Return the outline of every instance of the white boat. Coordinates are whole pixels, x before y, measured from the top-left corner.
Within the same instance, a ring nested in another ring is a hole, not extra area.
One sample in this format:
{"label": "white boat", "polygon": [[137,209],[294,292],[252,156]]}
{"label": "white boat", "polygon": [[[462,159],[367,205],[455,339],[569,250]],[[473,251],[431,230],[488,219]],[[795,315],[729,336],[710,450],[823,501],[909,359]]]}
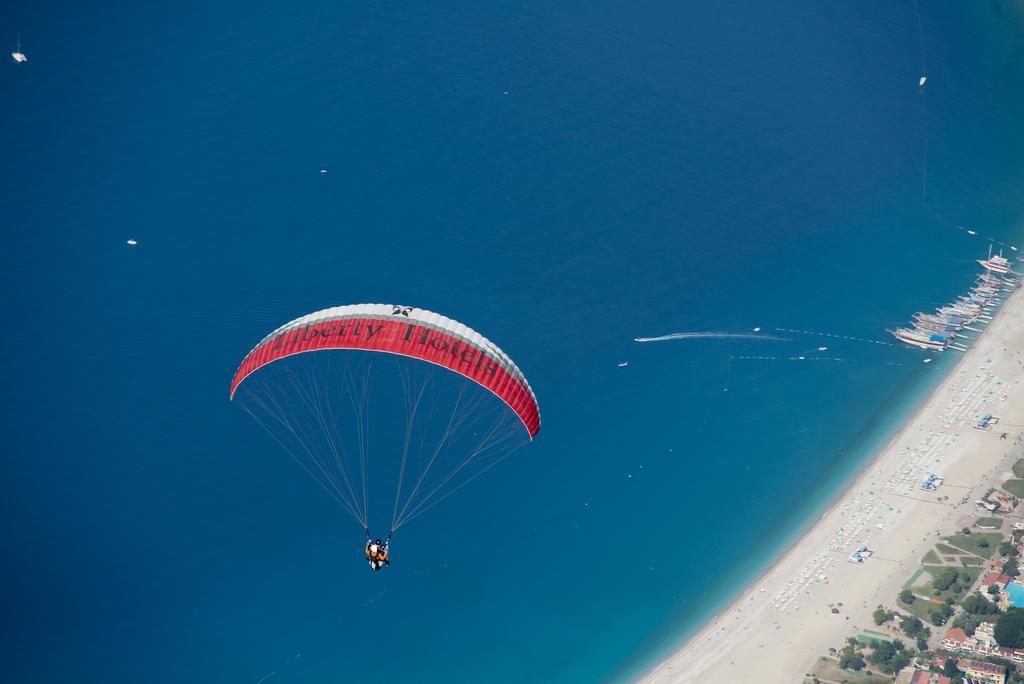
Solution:
{"label": "white boat", "polygon": [[925,84],[927,80],[927,76],[921,76],[919,80],[919,87],[924,87]]}
{"label": "white boat", "polygon": [[972,311],[976,313],[980,311],[983,307],[982,303],[978,301],[974,301],[966,297],[960,297],[950,305],[954,308],[963,311]]}
{"label": "white boat", "polygon": [[981,309],[971,309],[962,304],[957,303],[950,307],[953,311],[967,316],[973,319],[979,318],[982,314]]}
{"label": "white boat", "polygon": [[939,316],[946,317],[953,321],[962,320],[966,322],[973,322],[978,316],[978,312],[969,313],[957,308],[953,306],[945,306],[937,309],[937,313]]}
{"label": "white boat", "polygon": [[948,336],[955,336],[959,330],[959,326],[955,326],[951,324],[946,324],[917,320],[912,325],[917,329],[928,334],[940,334]]}
{"label": "white boat", "polygon": [[962,317],[958,317],[943,315],[933,315],[920,313],[914,314],[914,318],[917,322],[945,326],[949,329],[955,330],[966,324],[966,319]]}
{"label": "white boat", "polygon": [[924,349],[943,351],[947,348],[948,339],[941,335],[930,335],[918,330],[902,328],[887,331],[902,342]]}
{"label": "white boat", "polygon": [[137,240],[133,239],[127,239],[126,244],[130,246],[135,246],[138,244]]}
{"label": "white boat", "polygon": [[978,260],[978,263],[990,272],[1001,274],[1006,274],[1011,272],[1012,263],[1000,254],[996,255],[992,255],[990,246],[989,253],[989,257],[985,260]]}
{"label": "white boat", "polygon": [[27,55],[24,53],[22,51],[20,39],[20,33],[18,33],[17,47],[15,51],[11,53],[12,57],[16,63],[24,63],[28,61]]}
{"label": "white boat", "polygon": [[622,368],[628,367],[628,361],[624,361],[617,364],[617,367]]}
{"label": "white boat", "polygon": [[992,289],[999,289],[1003,291],[1012,290],[1014,285],[1017,285],[1016,281],[1005,276],[997,276],[986,272],[978,277],[978,283]]}

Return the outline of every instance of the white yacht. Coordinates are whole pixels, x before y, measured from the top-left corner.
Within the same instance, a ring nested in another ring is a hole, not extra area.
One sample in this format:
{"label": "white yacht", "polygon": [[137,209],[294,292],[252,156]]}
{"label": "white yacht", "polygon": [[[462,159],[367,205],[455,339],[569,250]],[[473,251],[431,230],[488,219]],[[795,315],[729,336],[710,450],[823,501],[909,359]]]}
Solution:
{"label": "white yacht", "polygon": [[20,32],[18,35],[17,46],[15,51],[11,53],[12,57],[16,62],[20,63],[24,63],[28,61],[27,55],[25,55],[22,51],[20,39]]}

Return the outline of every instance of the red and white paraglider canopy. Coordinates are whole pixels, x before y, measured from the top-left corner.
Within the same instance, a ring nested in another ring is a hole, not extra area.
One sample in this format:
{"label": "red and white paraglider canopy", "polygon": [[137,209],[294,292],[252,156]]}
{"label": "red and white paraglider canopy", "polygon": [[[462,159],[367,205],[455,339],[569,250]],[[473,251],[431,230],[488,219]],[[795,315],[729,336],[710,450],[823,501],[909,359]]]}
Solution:
{"label": "red and white paraglider canopy", "polygon": [[306,352],[331,349],[346,349],[381,352],[415,358],[449,369],[471,380],[495,394],[517,414],[532,439],[540,429],[540,415],[536,398],[525,377],[509,356],[483,336],[465,325],[437,313],[410,307],[382,304],[360,304],[329,308],[300,317],[278,328],[260,342],[243,360],[230,384],[231,398],[247,377],[259,369],[279,359]]}

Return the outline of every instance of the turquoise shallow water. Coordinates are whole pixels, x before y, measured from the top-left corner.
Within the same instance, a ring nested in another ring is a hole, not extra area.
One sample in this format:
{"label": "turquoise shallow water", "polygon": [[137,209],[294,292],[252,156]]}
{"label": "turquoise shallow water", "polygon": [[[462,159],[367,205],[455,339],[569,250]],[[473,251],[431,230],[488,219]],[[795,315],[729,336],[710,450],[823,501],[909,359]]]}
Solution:
{"label": "turquoise shallow water", "polygon": [[1024,585],[1021,585],[1014,582],[1007,585],[1006,588],[1010,598],[1010,604],[1018,607],[1024,604]]}
{"label": "turquoise shallow water", "polygon": [[[915,351],[869,343],[914,312],[947,301],[968,285],[990,238],[1009,243],[1024,237],[1022,19],[1011,3],[920,3],[928,85],[918,92],[922,58],[913,3],[795,4],[768,9],[725,2],[531,5],[446,2],[416,8],[347,3],[250,6],[224,1],[167,6],[42,4],[0,8],[0,24],[20,29],[30,62],[0,69],[5,159],[0,196],[7,228],[0,272],[8,318],[2,486],[5,628],[0,647],[8,677],[25,682],[338,682],[373,676],[379,659],[402,681],[572,681],[628,679],[719,610],[830,502],[953,361],[924,365]],[[227,383],[241,358],[268,330],[309,310],[358,301],[396,301],[440,311],[478,328],[517,360],[539,397],[545,425],[535,443],[404,530],[388,572],[372,577],[360,560],[360,532],[227,398]],[[703,338],[637,345],[632,339],[681,332],[746,332],[756,326],[786,341]],[[790,362],[823,346],[836,361]],[[777,327],[844,335],[861,340],[779,332]]]}

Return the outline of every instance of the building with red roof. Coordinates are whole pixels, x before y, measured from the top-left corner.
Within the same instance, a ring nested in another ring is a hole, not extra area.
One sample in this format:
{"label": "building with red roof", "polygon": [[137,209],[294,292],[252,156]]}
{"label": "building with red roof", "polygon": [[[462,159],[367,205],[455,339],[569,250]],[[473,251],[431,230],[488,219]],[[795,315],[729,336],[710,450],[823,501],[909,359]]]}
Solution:
{"label": "building with red roof", "polygon": [[981,585],[987,587],[996,584],[1002,588],[1012,581],[1012,578],[1001,572],[990,572],[985,575],[981,582]]}
{"label": "building with red roof", "polygon": [[951,684],[951,679],[943,675],[919,669],[904,668],[895,679],[894,684]]}
{"label": "building with red roof", "polygon": [[1005,684],[1006,678],[1006,668],[998,664],[964,658],[957,661],[956,666],[970,679],[977,682],[984,682],[988,684]]}
{"label": "building with red roof", "polygon": [[[975,637],[967,635],[963,629],[954,627],[947,631],[941,642],[943,648],[954,653],[959,652],[981,655],[989,655],[1001,657],[1016,663],[1024,663],[1024,649],[1000,647],[995,643],[994,638],[990,640],[980,640]],[[937,659],[932,663],[941,668],[944,663],[938,663]]]}
{"label": "building with red roof", "polygon": [[948,630],[942,640],[943,647],[953,651],[962,650],[964,643],[968,640],[968,636],[962,628],[955,627]]}

